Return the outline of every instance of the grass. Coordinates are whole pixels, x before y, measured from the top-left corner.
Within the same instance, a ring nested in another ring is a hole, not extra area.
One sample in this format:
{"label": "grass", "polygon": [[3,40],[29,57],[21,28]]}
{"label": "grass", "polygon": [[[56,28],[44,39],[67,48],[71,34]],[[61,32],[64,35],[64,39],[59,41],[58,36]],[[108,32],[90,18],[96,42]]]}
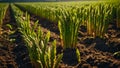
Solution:
{"label": "grass", "polygon": [[[18,8],[13,5],[12,4],[12,9],[14,12],[14,16],[15,16],[19,31],[21,32],[23,39],[28,49],[30,58],[33,65],[33,66],[37,68],[37,67],[42,68],[58,68],[59,66],[59,64],[61,61],[63,54],[60,54],[56,55],[56,41],[53,41],[52,45],[50,46],[48,46],[48,44],[50,36],[50,32],[49,32],[44,36],[38,23],[38,21],[35,22],[34,25],[31,26],[30,21],[30,16],[26,13],[25,17],[23,17],[23,13],[19,10],[18,9]],[[19,11],[21,14],[22,15],[18,15]]]}

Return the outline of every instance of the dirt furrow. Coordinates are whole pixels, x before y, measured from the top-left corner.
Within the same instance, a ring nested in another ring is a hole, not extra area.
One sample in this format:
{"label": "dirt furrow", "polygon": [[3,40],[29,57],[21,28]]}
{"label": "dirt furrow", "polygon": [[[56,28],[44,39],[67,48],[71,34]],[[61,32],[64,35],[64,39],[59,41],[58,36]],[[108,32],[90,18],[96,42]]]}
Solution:
{"label": "dirt furrow", "polygon": [[14,49],[15,45],[14,43],[9,40],[9,32],[11,31],[9,27],[6,26],[6,24],[10,24],[11,20],[10,15],[10,8],[9,6],[6,12],[5,17],[3,21],[2,30],[3,28],[2,33],[2,35],[0,35],[0,68],[18,68],[16,61],[15,63],[15,58],[16,58],[12,51]]}

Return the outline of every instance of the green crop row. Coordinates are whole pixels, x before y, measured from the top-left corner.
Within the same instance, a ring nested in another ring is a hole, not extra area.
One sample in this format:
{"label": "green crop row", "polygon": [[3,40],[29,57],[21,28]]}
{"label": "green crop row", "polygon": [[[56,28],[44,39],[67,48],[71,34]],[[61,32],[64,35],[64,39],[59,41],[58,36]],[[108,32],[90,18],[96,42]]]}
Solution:
{"label": "green crop row", "polygon": [[49,20],[54,22],[58,22],[58,26],[59,28],[60,34],[62,45],[66,48],[72,47],[76,47],[77,37],[79,29],[79,26],[82,25],[86,26],[87,30],[87,34],[93,37],[97,37],[104,38],[105,35],[110,22],[111,22],[115,19],[117,21],[116,24],[119,29],[120,25],[120,19],[119,10],[120,10],[119,6],[120,2],[118,1],[94,1],[90,2],[80,2],[76,3],[66,2],[64,3],[60,2],[56,3],[52,2],[54,3],[33,3],[31,6],[31,3],[17,3],[16,5],[21,8],[29,12],[44,18],[49,19]]}
{"label": "green crop row", "polygon": [[56,55],[56,42],[55,40],[52,44],[52,46],[48,46],[48,44],[50,37],[50,32],[47,33],[46,36],[44,36],[42,31],[41,30],[40,25],[39,27],[38,21],[34,23],[33,21],[31,25],[30,16],[26,13],[25,15],[19,8],[15,7],[17,6],[11,5],[15,19],[17,23],[19,31],[21,32],[22,36],[23,39],[28,49],[30,58],[31,60],[31,62],[35,68],[58,68],[59,66],[59,64],[62,58],[63,54],[60,54]]}
{"label": "green crop row", "polygon": [[[71,4],[63,3],[41,3],[35,4],[34,2],[31,6],[31,3],[16,3],[15,5],[20,8],[31,13],[47,19],[54,22],[58,22],[58,27],[60,32],[61,44],[62,45],[64,49],[69,48],[77,48],[77,42],[78,32],[81,25],[84,25],[87,29],[87,34],[95,38],[96,37],[104,38],[110,22],[112,22],[115,20],[117,22],[113,22],[118,26],[116,27],[119,28],[119,24],[120,24],[119,20],[120,18],[119,14],[120,6],[119,7],[120,2],[108,1],[104,1],[100,2],[95,2],[85,3],[85,2],[74,4],[76,3],[69,3]],[[76,52],[78,56],[77,56],[79,63],[80,61],[80,54],[78,50],[75,50],[78,52]],[[35,32],[33,31],[35,30],[29,30],[27,31],[31,33],[32,33],[31,31]],[[29,27],[29,26],[25,25],[27,26],[26,29]],[[30,37],[30,39],[33,39],[31,36]],[[45,47],[41,48],[44,49],[44,48]],[[40,30],[39,28],[38,31]],[[26,34],[26,36],[25,39],[27,36]],[[26,40],[29,41],[31,40]],[[31,44],[30,42],[29,45]],[[40,34],[39,36],[41,36]],[[34,37],[33,35],[32,37]],[[38,38],[37,40],[39,40]],[[43,63],[45,63],[44,61]]]}

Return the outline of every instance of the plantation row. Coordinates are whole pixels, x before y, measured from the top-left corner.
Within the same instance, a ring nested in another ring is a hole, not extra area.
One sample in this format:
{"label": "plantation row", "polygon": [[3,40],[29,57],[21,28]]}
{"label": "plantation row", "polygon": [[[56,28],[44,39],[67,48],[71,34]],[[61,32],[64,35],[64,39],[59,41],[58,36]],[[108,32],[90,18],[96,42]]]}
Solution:
{"label": "plantation row", "polygon": [[107,1],[104,1],[100,2],[87,2],[70,3],[72,2],[64,3],[42,3],[34,4],[34,2],[31,6],[31,3],[21,3],[15,4],[19,7],[20,7],[25,10],[29,12],[44,18],[50,19],[49,20],[54,22],[58,22],[58,26],[60,31],[60,36],[63,41],[63,46],[66,48],[72,47],[76,47],[77,36],[78,34],[79,26],[83,25],[86,26],[87,30],[87,34],[93,37],[96,37],[105,38],[105,36],[109,23],[115,21],[117,28],[120,28],[120,4],[119,6],[120,2],[119,1],[111,2]]}
{"label": "plantation row", "polygon": [[[58,27],[60,32],[61,44],[62,45],[64,49],[69,48],[76,48],[77,44],[78,33],[80,26],[84,25],[87,29],[87,35],[96,38],[94,37],[106,38],[105,36],[110,23],[113,22],[116,24],[117,28],[120,28],[120,6],[120,2],[109,2],[105,1],[107,2],[103,2],[95,3],[97,2],[84,3],[86,2],[78,3],[60,3],[42,3],[34,4],[33,2],[31,6],[31,3],[16,3],[15,5],[22,9],[23,10],[28,11],[30,13],[34,14],[43,18],[47,18],[49,20],[54,22],[58,22]],[[80,55],[78,50],[76,50],[78,59],[79,63],[80,61]]]}
{"label": "plantation row", "polygon": [[[57,54],[56,47],[56,40],[53,41],[51,45],[52,46],[48,46],[48,43],[50,40],[49,41],[50,37],[50,33],[49,31],[46,35],[42,35],[44,34],[41,30],[40,26],[39,25],[37,20],[34,24],[31,24],[30,17],[27,13],[25,13],[19,9],[19,8],[12,4],[10,4],[14,18],[16,22],[18,31],[21,33],[22,40],[23,40],[25,44],[28,49],[29,53],[29,55],[31,62],[35,68],[58,68],[59,66],[59,62],[60,64],[63,54],[61,53],[62,54]],[[3,9],[3,6],[7,5],[6,6],[1,12],[4,12],[4,16],[2,17],[4,17],[9,4],[2,4],[4,5],[0,8]],[[79,62],[80,60],[80,54],[78,50],[76,50],[78,56]],[[1,18],[1,28],[2,26],[3,22],[2,24],[4,18]],[[12,28],[10,24],[9,26]]]}
{"label": "plantation row", "polygon": [[15,18],[18,26],[19,32],[23,33],[22,34],[23,39],[26,44],[26,45],[28,49],[30,58],[33,65],[36,65],[37,63],[37,67],[35,68],[39,67],[40,68],[58,68],[60,62],[62,58],[62,55],[64,54],[58,54],[58,56],[56,56],[56,41],[53,41],[52,46],[47,46],[47,45],[49,41],[50,36],[50,32],[47,33],[46,36],[43,36],[43,32],[41,30],[39,24],[38,26],[38,21],[35,22],[33,27],[33,24],[32,26],[30,20],[30,16],[26,13],[25,17],[24,18],[24,13],[18,8],[16,6],[12,5],[12,8],[14,15]]}

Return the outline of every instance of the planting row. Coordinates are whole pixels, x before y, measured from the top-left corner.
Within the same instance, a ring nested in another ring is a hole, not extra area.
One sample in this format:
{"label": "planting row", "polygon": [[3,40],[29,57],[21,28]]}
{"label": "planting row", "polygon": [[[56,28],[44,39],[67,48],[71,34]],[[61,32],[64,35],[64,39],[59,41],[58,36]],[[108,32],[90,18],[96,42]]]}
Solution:
{"label": "planting row", "polygon": [[[66,3],[67,4],[58,3],[54,4],[56,3],[49,4],[51,3],[45,3],[33,4],[32,7],[30,3],[26,4],[11,4],[12,11],[17,24],[18,28],[17,28],[21,35],[22,39],[24,42],[29,52],[30,60],[31,58],[31,63],[37,68],[58,68],[61,61],[62,57],[64,54],[57,54],[56,49],[56,41],[54,40],[51,45],[48,45],[48,43],[50,39],[50,32],[49,32],[45,34],[43,33],[39,24],[38,25],[38,21],[34,22],[31,22],[30,17],[27,13],[22,12],[19,8],[26,10],[31,13],[35,14],[41,17],[46,18],[51,21],[56,22],[57,22],[60,34],[61,44],[63,46],[64,50],[68,48],[77,48],[77,44],[78,33],[80,26],[85,26],[87,29],[87,34],[95,38],[96,37],[105,38],[105,35],[109,25],[111,22],[115,23],[117,27],[118,28],[119,28],[120,20],[119,13],[120,9],[119,2],[108,2],[102,3],[104,2],[95,3],[97,2],[86,3],[82,2],[84,3],[76,3],[78,4],[72,3],[71,5]],[[78,61],[78,62],[82,61],[80,59],[80,53],[78,49],[76,51],[76,53]],[[113,22],[114,20],[117,22]],[[37,6],[38,5],[40,6]]]}
{"label": "planting row", "polygon": [[65,49],[66,48],[76,48],[77,38],[78,33],[79,29],[80,26],[83,25],[87,28],[87,35],[94,37],[106,38],[106,32],[108,28],[110,22],[112,22],[115,20],[117,22],[114,22],[116,24],[117,28],[120,28],[120,5],[119,7],[120,2],[118,1],[100,1],[96,2],[86,2],[88,3],[82,2],[78,2],[77,4],[73,2],[72,4],[71,2],[65,3],[42,3],[34,4],[34,2],[31,6],[31,3],[21,3],[15,4],[22,9],[39,16],[47,19],[54,22],[58,22],[59,31],[60,31],[61,42]]}
{"label": "planting row", "polygon": [[[19,32],[20,32],[22,37],[24,41],[26,46],[27,46],[29,53],[29,57],[30,55],[31,62],[35,68],[58,68],[59,66],[59,64],[61,61],[63,54],[57,54],[56,49],[56,41],[55,39],[49,47],[48,44],[50,37],[50,33],[49,31],[46,35],[42,35],[44,34],[41,29],[39,23],[38,25],[38,21],[37,21],[34,23],[33,24],[30,20],[30,16],[26,13],[26,14],[24,13],[18,8],[12,4],[11,6],[12,8],[15,19],[18,26]],[[78,50],[76,50],[76,52],[79,58],[78,58],[80,62],[80,54]]]}

